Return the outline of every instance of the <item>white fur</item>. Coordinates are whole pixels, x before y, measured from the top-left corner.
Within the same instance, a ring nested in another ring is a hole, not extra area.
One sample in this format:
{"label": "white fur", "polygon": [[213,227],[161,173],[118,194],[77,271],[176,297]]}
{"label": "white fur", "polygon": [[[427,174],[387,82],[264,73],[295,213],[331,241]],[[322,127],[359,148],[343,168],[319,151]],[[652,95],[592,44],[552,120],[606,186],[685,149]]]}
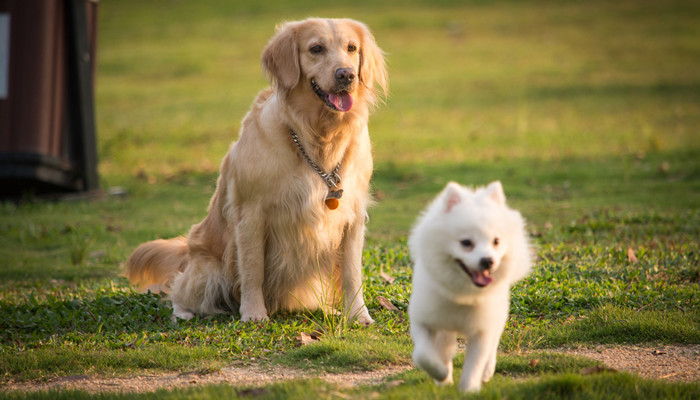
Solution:
{"label": "white fur", "polygon": [[[410,329],[414,344],[413,359],[416,366],[428,373],[439,384],[452,384],[452,359],[455,355],[457,334],[466,335],[467,343],[463,372],[459,384],[460,391],[479,391],[482,383],[491,378],[495,370],[497,348],[508,316],[510,286],[527,275],[531,266],[531,254],[523,219],[518,212],[507,207],[501,183],[497,181],[474,191],[451,182],[428,207],[415,226],[409,239],[409,246],[414,265],[413,286],[409,309]],[[460,260],[469,271],[483,271],[482,260],[488,258],[494,261],[488,273],[480,272],[482,282],[488,275],[493,281],[480,288],[456,260]]]}

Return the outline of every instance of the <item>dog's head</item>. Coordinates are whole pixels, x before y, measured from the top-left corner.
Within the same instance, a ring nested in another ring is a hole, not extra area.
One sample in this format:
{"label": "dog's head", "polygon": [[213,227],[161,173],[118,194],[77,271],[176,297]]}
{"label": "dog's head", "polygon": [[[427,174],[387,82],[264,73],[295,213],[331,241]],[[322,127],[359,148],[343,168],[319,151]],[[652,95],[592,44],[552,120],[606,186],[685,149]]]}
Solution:
{"label": "dog's head", "polygon": [[505,212],[505,195],[500,182],[494,181],[486,187],[473,192],[455,183],[448,183],[442,195],[444,213],[451,215],[452,221],[450,232],[452,237],[448,246],[455,265],[468,275],[476,287],[485,287],[492,283],[494,274],[499,268],[508,246],[507,223],[502,216]]}
{"label": "dog's head", "polygon": [[368,104],[374,104],[376,96],[375,84],[386,94],[388,81],[383,55],[367,27],[360,22],[348,19],[314,19],[286,23],[278,27],[277,32],[263,51],[262,60],[263,69],[271,79],[276,89],[286,95],[293,92],[301,92],[302,96],[312,98],[320,105],[334,112],[341,113],[350,111],[358,98],[362,99]]}
{"label": "dog's head", "polygon": [[439,284],[454,295],[471,295],[487,288],[502,287],[523,278],[530,271],[532,252],[525,227],[525,222],[519,212],[508,207],[501,183],[496,180],[485,187],[472,190],[451,181],[428,207],[413,229],[409,242],[412,258]]}

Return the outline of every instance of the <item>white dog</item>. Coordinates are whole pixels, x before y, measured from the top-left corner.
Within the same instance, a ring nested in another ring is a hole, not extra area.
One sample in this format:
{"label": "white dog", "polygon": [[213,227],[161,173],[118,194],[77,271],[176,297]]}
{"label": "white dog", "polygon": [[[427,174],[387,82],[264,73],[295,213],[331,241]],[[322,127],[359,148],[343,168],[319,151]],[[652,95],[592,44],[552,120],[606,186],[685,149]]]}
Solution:
{"label": "white dog", "polygon": [[452,384],[453,359],[456,352],[458,332],[466,336],[467,344],[463,372],[459,384],[460,391],[476,391],[494,375],[497,349],[508,315],[510,299],[509,290],[513,283],[527,275],[531,265],[531,253],[523,219],[520,213],[507,207],[501,182],[497,181],[473,191],[451,181],[426,210],[414,228],[409,239],[409,246],[414,263],[413,290],[409,305],[410,328],[414,346],[413,359],[415,364],[435,379],[438,384]]}

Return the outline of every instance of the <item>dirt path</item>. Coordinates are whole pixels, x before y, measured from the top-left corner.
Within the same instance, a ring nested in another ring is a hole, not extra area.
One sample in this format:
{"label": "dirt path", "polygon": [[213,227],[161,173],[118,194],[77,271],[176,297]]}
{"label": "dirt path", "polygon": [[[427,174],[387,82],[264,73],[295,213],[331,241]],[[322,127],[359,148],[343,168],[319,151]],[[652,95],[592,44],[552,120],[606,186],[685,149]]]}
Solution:
{"label": "dirt path", "polygon": [[[204,375],[192,373],[182,374],[176,373],[150,374],[138,376],[107,378],[84,375],[67,376],[53,379],[47,382],[28,382],[10,383],[0,387],[0,391],[27,391],[57,389],[78,389],[90,392],[148,392],[163,388],[169,389],[211,384],[227,384],[242,387],[258,387],[285,380],[315,376],[342,387],[381,384],[389,377],[410,369],[413,366],[397,366],[369,372],[336,374],[324,373],[320,375],[279,366],[264,367],[260,366],[228,366],[216,372]],[[590,348],[552,350],[567,354],[590,358],[601,362],[611,369],[636,374],[646,378],[688,382],[700,382],[700,345],[647,347],[637,346],[598,346]]]}
{"label": "dirt path", "polygon": [[149,392],[164,388],[169,389],[190,387],[195,385],[224,384],[243,387],[257,387],[276,382],[292,379],[312,377],[317,377],[325,381],[336,384],[341,387],[347,386],[374,385],[382,383],[386,378],[407,370],[413,366],[396,366],[378,370],[366,372],[334,374],[328,373],[317,374],[278,366],[265,367],[257,366],[231,366],[223,368],[219,371],[204,375],[193,373],[169,373],[109,378],[97,377],[86,375],[76,375],[56,378],[46,382],[26,382],[12,383],[0,389],[0,391],[31,391],[57,389],[76,389],[92,392]]}
{"label": "dirt path", "polygon": [[558,349],[559,352],[593,359],[601,362],[609,368],[619,371],[631,373],[647,378],[686,382],[700,382],[700,345],[685,345],[652,347],[636,346],[619,346],[613,347],[600,345],[591,348],[567,349]]}

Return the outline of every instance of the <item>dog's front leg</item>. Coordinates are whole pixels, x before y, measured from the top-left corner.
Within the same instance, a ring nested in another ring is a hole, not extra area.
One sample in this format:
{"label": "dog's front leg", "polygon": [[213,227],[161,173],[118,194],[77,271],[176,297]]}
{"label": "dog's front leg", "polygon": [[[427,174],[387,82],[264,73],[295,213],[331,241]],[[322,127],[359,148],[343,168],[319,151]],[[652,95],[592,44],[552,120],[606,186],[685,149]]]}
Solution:
{"label": "dog's front leg", "polygon": [[[436,347],[436,332],[421,323],[412,321],[410,328],[411,336],[414,343],[414,349],[412,354],[412,358],[416,366],[424,371],[434,379],[438,384],[450,384],[452,380],[451,374],[451,363],[445,364],[443,357],[451,349],[439,348]],[[440,346],[445,346],[445,341],[449,335],[441,336]]]}
{"label": "dog's front leg", "polygon": [[256,207],[248,204],[239,207],[238,217],[235,225],[236,235],[238,276],[240,284],[240,309],[241,321],[259,321],[268,319],[263,292],[264,274],[264,213]]}
{"label": "dog's front leg", "polygon": [[365,325],[371,325],[374,321],[370,315],[364,302],[362,286],[362,251],[364,239],[364,223],[356,223],[351,225],[346,229],[341,248],[341,265],[340,265],[343,296],[343,311],[349,313],[351,320],[357,318],[359,322]]}
{"label": "dog's front leg", "polygon": [[493,355],[494,343],[497,347],[498,337],[494,337],[493,332],[489,331],[479,331],[472,335],[468,335],[467,344],[462,375],[459,384],[459,390],[463,392],[478,391],[481,389],[482,380],[486,366]]}

